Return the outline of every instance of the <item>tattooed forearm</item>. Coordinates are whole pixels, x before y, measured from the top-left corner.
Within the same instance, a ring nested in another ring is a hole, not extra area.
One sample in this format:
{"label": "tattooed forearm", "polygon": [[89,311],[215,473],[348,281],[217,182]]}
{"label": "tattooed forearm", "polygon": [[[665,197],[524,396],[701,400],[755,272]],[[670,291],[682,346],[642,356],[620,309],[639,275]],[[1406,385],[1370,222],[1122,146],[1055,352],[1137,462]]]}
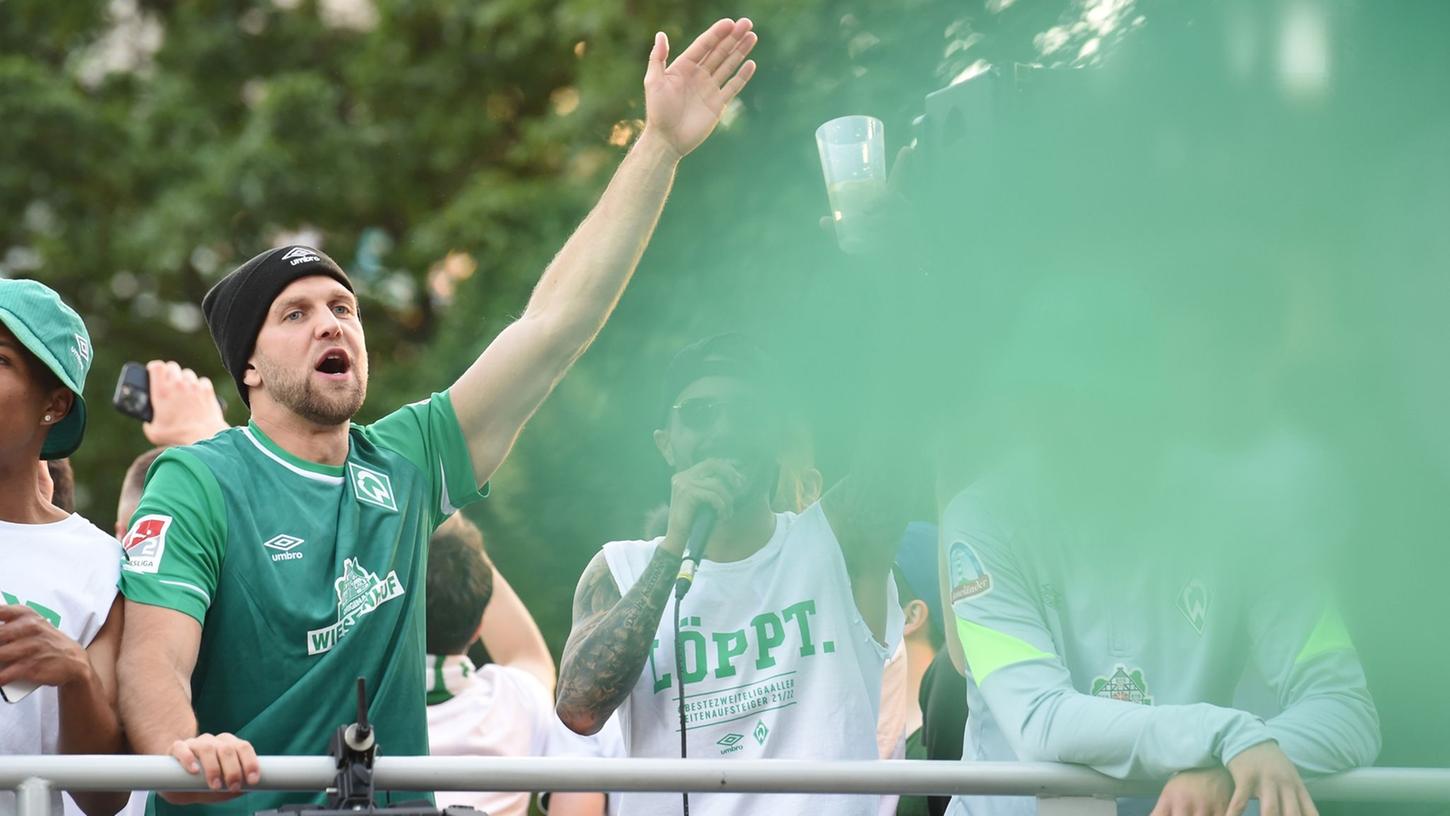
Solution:
{"label": "tattooed forearm", "polygon": [[650,652],[661,615],[667,603],[681,557],[659,548],[631,590],[621,598],[601,554],[590,563],[579,583],[574,606],[574,625],[562,657],[555,710],[561,720],[574,732],[593,735],[624,700],[640,675]]}

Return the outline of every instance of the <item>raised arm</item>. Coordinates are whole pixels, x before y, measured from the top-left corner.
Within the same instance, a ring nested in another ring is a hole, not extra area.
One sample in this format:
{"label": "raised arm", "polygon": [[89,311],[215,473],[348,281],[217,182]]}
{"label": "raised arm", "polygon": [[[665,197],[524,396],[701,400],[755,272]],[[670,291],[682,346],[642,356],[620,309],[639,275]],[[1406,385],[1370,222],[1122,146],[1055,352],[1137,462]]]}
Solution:
{"label": "raised arm", "polygon": [[929,507],[931,470],[925,453],[926,407],[920,397],[923,378],[936,375],[921,368],[919,361],[927,344],[922,307],[926,296],[921,260],[905,189],[912,156],[910,148],[902,148],[891,171],[889,203],[879,206],[874,216],[877,239],[869,253],[844,267],[858,298],[863,298],[875,314],[864,332],[853,326],[854,337],[841,337],[841,348],[859,344],[851,357],[857,361],[855,374],[859,430],[854,441],[850,473],[823,496],[822,507],[841,546],[858,608],[878,639],[884,642],[888,577],[906,526],[917,506]]}
{"label": "raised arm", "polygon": [[678,162],[712,133],[726,105],[739,93],[754,72],[754,63],[745,60],[756,40],[749,20],[719,20],[669,65],[666,35],[657,33],[645,76],[646,126],[598,202],[543,273],[521,318],[505,328],[451,389],[452,400],[469,449],[479,485],[487,480],[505,457],[528,419],[598,334],[620,298],[650,238],[671,187]]}
{"label": "raised arm", "polygon": [[152,360],[146,364],[149,381],[153,420],[143,425],[143,431],[148,441],[157,446],[188,445],[209,438],[228,426],[209,377],[200,377],[191,369],[182,367],[175,361]]}
{"label": "raised arm", "polygon": [[492,595],[480,622],[479,636],[491,659],[498,664],[519,669],[535,677],[552,696],[556,679],[555,666],[546,642],[535,620],[500,571],[495,566]]}

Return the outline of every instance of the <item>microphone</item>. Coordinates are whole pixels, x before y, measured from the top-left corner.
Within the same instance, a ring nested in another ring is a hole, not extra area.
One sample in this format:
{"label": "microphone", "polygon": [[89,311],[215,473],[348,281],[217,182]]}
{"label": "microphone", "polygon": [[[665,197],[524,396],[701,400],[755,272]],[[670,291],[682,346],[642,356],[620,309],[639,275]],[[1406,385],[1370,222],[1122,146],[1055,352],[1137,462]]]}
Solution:
{"label": "microphone", "polygon": [[691,587],[696,567],[717,520],[717,513],[714,507],[705,504],[699,508],[691,526],[675,585],[674,593],[676,601],[681,600]]}

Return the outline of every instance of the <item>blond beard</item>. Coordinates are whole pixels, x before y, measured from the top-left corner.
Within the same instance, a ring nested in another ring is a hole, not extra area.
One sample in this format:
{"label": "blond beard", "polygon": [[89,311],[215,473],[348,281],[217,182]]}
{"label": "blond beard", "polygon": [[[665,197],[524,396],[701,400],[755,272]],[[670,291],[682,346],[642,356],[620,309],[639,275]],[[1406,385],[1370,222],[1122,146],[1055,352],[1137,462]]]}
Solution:
{"label": "blond beard", "polygon": [[255,364],[271,399],[306,420],[322,426],[339,425],[349,421],[360,409],[366,397],[366,369],[361,365],[353,365],[354,378],[345,392],[326,395],[319,392],[310,377],[310,371],[297,378],[289,369],[274,365],[259,355]]}

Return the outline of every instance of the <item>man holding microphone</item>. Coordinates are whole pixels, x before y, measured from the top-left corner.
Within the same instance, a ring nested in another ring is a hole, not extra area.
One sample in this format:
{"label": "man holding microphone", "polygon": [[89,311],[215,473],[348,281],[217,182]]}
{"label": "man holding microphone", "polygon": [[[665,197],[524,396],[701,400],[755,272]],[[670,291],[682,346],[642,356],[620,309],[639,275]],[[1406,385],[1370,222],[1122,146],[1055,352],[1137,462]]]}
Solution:
{"label": "man holding microphone", "polygon": [[[724,335],[697,342],[678,353],[666,374],[656,446],[674,472],[667,533],[659,539],[607,543],[587,567],[577,586],[573,628],[562,658],[556,710],[566,725],[580,734],[594,734],[618,708],[629,757],[680,757],[683,739],[689,758],[874,759],[882,667],[902,636],[902,615],[889,572],[906,513],[895,474],[875,470],[853,474],[800,514],[770,511],[788,413],[779,380],[761,351],[740,335]],[[687,799],[696,814],[816,813],[875,815],[879,796],[695,794]],[[676,814],[682,809],[679,795],[628,793],[620,809],[629,814]],[[701,560],[692,587],[681,602],[671,600],[688,540]]]}

